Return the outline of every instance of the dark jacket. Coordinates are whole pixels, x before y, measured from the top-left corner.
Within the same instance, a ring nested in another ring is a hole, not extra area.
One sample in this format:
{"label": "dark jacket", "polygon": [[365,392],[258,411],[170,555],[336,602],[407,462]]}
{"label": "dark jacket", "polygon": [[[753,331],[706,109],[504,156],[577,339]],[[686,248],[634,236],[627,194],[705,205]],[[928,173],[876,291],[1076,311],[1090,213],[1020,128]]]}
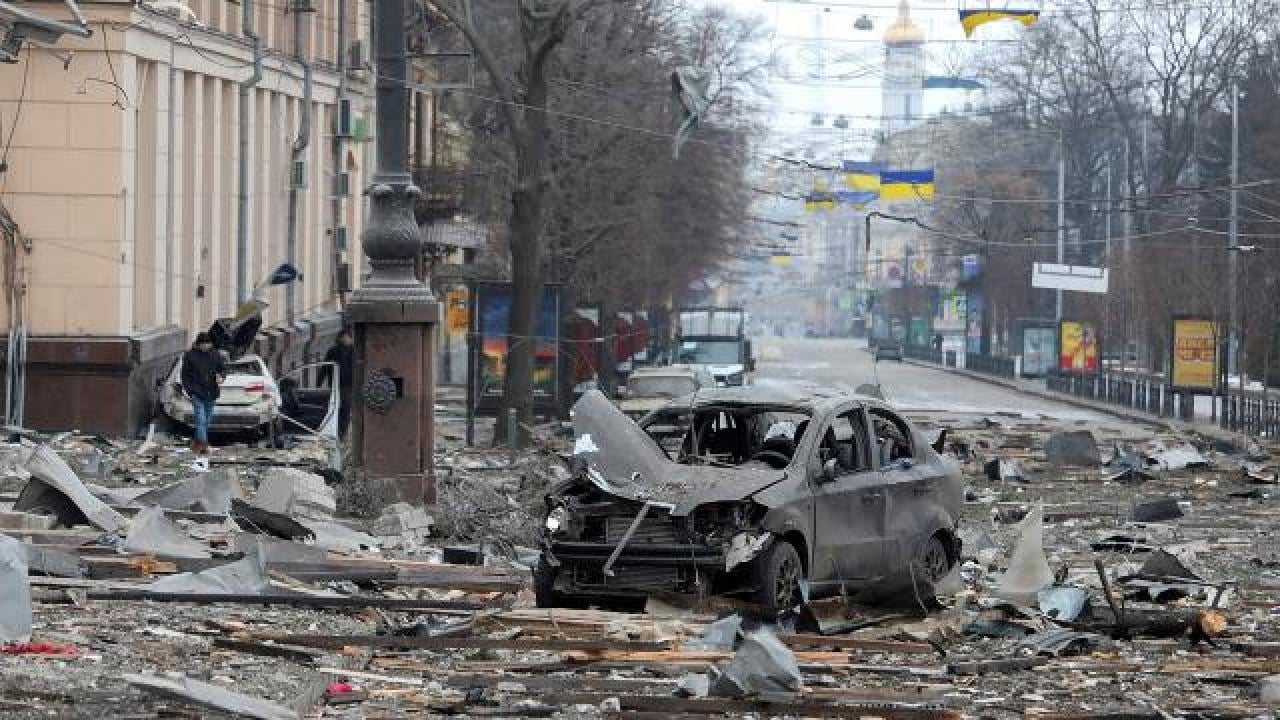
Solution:
{"label": "dark jacket", "polygon": [[[337,364],[339,371],[339,388],[350,389],[352,385],[353,371],[354,346],[335,344],[327,352],[323,361]],[[320,380],[322,384],[332,384],[331,368],[327,366],[321,369]]]}
{"label": "dark jacket", "polygon": [[217,376],[226,374],[226,369],[220,353],[215,350],[207,353],[194,348],[184,353],[182,360],[181,383],[189,396],[208,402],[213,402],[218,399],[220,392]]}

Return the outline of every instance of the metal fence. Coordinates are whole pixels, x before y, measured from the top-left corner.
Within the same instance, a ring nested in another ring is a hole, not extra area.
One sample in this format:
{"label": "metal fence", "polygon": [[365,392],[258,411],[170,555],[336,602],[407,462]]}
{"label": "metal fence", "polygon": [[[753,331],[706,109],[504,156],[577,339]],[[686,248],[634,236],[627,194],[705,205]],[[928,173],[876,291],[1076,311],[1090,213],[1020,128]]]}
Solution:
{"label": "metal fence", "polygon": [[965,353],[965,369],[978,372],[1009,378],[1016,378],[1016,366],[1013,358],[975,353]]}
{"label": "metal fence", "polygon": [[1046,384],[1049,390],[1097,401],[1121,406],[1163,417],[1174,418],[1190,421],[1194,419],[1194,396],[1191,392],[1173,389],[1163,377],[1129,373],[1068,373],[1054,370],[1048,374]]}
{"label": "metal fence", "polygon": [[1219,425],[1224,429],[1256,436],[1276,437],[1280,432],[1280,398],[1265,392],[1245,392],[1242,398],[1238,393],[1233,393],[1223,401],[1222,410],[1218,418]]}

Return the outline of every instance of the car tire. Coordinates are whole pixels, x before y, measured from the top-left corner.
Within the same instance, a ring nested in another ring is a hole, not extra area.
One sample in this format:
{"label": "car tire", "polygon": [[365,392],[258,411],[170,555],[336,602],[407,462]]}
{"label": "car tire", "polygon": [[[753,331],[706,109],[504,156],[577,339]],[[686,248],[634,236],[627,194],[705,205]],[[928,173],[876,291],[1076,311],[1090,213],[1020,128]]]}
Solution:
{"label": "car tire", "polygon": [[932,586],[937,584],[950,573],[953,563],[952,556],[948,549],[947,544],[940,533],[935,533],[922,546],[913,562],[913,571],[918,579]]}
{"label": "car tire", "polygon": [[803,600],[802,584],[804,580],[804,568],[799,554],[794,545],[779,539],[755,559],[755,572],[754,577],[757,588],[754,599],[756,603],[771,611],[783,611],[799,605]]}
{"label": "car tire", "polygon": [[558,571],[549,564],[544,557],[540,557],[532,573],[532,578],[536,608],[555,608],[586,609],[589,604],[587,599],[566,596],[554,589],[554,584]]}

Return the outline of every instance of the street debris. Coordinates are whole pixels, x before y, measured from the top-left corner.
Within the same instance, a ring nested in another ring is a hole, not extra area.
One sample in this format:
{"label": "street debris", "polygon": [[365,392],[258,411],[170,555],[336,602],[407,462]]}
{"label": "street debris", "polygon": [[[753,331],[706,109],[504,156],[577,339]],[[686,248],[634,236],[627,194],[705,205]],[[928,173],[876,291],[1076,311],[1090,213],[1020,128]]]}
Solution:
{"label": "street debris", "polygon": [[32,612],[26,553],[21,543],[8,536],[0,535],[0,644],[27,642],[31,637],[32,629]]}
{"label": "street debris", "polygon": [[1097,442],[1092,432],[1087,430],[1057,431],[1049,437],[1045,446],[1046,457],[1051,465],[1059,466],[1096,467],[1100,461]]}
{"label": "street debris", "polygon": [[[102,505],[86,504],[109,531],[78,508],[71,524],[54,504],[0,513],[0,710],[14,717],[109,717],[117,706],[140,718],[239,714],[244,717],[692,717],[1083,718],[1166,717],[1267,718],[1280,693],[1280,546],[1270,537],[1276,516],[1271,500],[1232,497],[1253,485],[1230,456],[1198,436],[1098,425],[1089,429],[1103,447],[1122,448],[1144,472],[1140,496],[1108,466],[1053,465],[1044,449],[1051,434],[1077,427],[1053,419],[911,413],[925,439],[942,426],[967,482],[953,582],[918,584],[907,606],[861,604],[865,594],[804,586],[799,607],[776,613],[733,594],[648,591],[631,604],[584,598],[573,608],[536,608],[537,533],[549,514],[542,498],[574,477],[574,439],[545,432],[511,464],[506,451],[460,447],[462,413],[443,412],[439,472],[449,500],[431,509],[396,503],[359,517],[343,512],[343,479],[326,479],[327,448],[300,441],[287,448],[219,447],[206,474],[189,471],[190,452],[159,432],[146,442],[25,434],[0,448],[0,497],[13,504],[37,475],[29,461],[37,447],[47,447],[42,474],[60,458],[87,494]],[[776,535],[735,529],[721,536],[736,568],[750,568],[776,546]],[[1150,461],[1154,454],[1188,443],[1210,463],[1169,469]],[[623,545],[646,552],[658,548],[655,506]],[[1001,458],[1034,482],[1009,482],[986,471]],[[640,504],[609,530],[616,547],[634,522]],[[1254,472],[1269,478],[1279,463],[1255,453]],[[592,452],[608,451],[611,436],[592,432]],[[633,556],[624,551],[613,569],[625,578]],[[677,500],[661,485],[645,501]]]}

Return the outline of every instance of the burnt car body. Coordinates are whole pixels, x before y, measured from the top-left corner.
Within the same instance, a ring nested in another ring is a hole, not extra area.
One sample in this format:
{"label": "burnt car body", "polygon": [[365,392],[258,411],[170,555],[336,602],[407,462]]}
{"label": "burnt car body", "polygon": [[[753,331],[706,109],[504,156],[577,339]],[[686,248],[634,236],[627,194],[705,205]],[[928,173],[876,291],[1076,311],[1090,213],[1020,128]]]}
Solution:
{"label": "burnt car body", "polygon": [[573,409],[576,444],[569,478],[548,494],[542,557],[535,572],[536,597],[542,607],[635,599],[669,592],[735,595],[773,610],[792,607],[803,599],[841,590],[852,592],[918,587],[939,581],[956,563],[960,550],[956,527],[964,498],[960,469],[955,459],[940,456],[910,424],[883,401],[850,393],[800,386],[771,385],[710,390],[679,400],[633,424],[599,392],[587,393]]}

